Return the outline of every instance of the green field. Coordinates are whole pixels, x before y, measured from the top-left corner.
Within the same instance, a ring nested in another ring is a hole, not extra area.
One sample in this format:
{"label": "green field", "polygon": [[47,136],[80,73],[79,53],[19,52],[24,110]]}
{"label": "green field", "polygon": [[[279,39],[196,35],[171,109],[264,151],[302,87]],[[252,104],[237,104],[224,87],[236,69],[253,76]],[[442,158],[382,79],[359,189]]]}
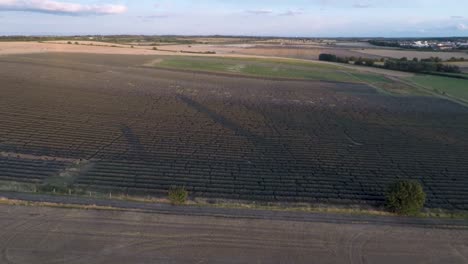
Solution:
{"label": "green field", "polygon": [[248,76],[285,78],[329,81],[346,82],[389,82],[389,80],[379,74],[357,72],[341,66],[318,63],[288,60],[274,59],[246,59],[242,58],[190,57],[188,56],[175,57],[166,57],[153,65],[154,67],[201,71],[221,73],[239,74]]}
{"label": "green field", "polygon": [[438,76],[428,75],[417,75],[405,79],[425,89],[417,89],[399,81],[395,77],[392,81],[383,74],[359,71],[348,67],[343,67],[339,65],[284,59],[240,58],[207,57],[185,56],[167,56],[160,59],[151,64],[152,67],[217,73],[272,78],[280,78],[356,83],[364,83],[372,85],[382,92],[393,95],[413,95],[430,96],[432,92],[445,96],[468,102],[468,80]]}
{"label": "green field", "polygon": [[427,75],[417,75],[408,79],[418,85],[426,88],[443,95],[446,95],[468,102],[468,80],[462,79],[453,78],[437,76]]}

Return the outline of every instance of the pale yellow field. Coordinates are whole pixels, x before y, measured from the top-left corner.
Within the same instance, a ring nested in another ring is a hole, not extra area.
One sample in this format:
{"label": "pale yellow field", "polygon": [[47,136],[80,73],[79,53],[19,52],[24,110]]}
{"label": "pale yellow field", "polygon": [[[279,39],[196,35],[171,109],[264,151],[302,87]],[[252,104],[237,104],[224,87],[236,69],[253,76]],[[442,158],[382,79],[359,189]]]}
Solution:
{"label": "pale yellow field", "polygon": [[138,47],[132,48],[130,46],[116,47],[111,47],[112,44],[104,43],[109,46],[87,45],[83,44],[81,45],[58,43],[51,43],[43,42],[45,43],[33,42],[0,42],[0,55],[17,54],[39,53],[52,52],[82,53],[116,54],[150,55],[157,55],[159,54],[164,55],[168,52],[155,51],[150,49],[136,48]]}

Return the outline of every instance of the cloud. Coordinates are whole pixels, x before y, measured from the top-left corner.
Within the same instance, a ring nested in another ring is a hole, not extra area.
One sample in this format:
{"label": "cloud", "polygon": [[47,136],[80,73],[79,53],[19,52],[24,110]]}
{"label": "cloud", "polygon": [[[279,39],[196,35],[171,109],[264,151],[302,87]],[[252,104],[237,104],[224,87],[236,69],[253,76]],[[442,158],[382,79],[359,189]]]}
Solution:
{"label": "cloud", "polygon": [[461,23],[459,24],[458,24],[456,28],[459,30],[464,31],[468,30],[468,25]]}
{"label": "cloud", "polygon": [[288,10],[284,12],[279,14],[281,16],[293,16],[300,15],[304,14],[304,11],[301,9],[297,9],[299,10]]}
{"label": "cloud", "polygon": [[0,11],[21,11],[36,12],[56,14],[69,15],[106,15],[119,14],[123,13],[127,11],[127,7],[123,5],[102,4],[90,5],[85,5],[76,3],[64,2],[49,0],[0,0]]}
{"label": "cloud", "polygon": [[273,11],[269,9],[258,9],[254,10],[247,10],[244,12],[250,13],[248,14],[260,15],[264,15],[273,13]]}
{"label": "cloud", "polygon": [[452,19],[462,19],[465,17],[461,16],[451,16]]}
{"label": "cloud", "polygon": [[353,7],[356,8],[370,8],[371,6],[371,4],[367,3],[357,3],[353,4]]}
{"label": "cloud", "polygon": [[145,21],[154,20],[156,19],[167,18],[171,15],[167,14],[156,14],[156,15],[140,16],[137,17],[144,20]]}

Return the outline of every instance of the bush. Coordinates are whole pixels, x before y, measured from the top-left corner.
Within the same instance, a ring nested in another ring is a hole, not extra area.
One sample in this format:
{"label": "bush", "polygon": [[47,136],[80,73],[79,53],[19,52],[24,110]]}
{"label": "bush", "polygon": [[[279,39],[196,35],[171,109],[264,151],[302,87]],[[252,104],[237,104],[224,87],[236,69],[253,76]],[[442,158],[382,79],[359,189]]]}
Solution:
{"label": "bush", "polygon": [[370,67],[374,66],[375,62],[374,60],[370,59],[364,59],[365,65]]}
{"label": "bush", "polygon": [[389,186],[386,196],[386,205],[389,210],[396,213],[404,215],[414,215],[420,212],[424,205],[426,199],[426,195],[421,184],[416,181],[407,180],[403,180],[395,183]]}
{"label": "bush", "polygon": [[184,188],[186,187],[177,187],[173,186],[175,187],[171,187],[168,192],[168,198],[170,202],[174,205],[181,205],[185,203],[186,203],[188,196],[188,191]]}
{"label": "bush", "polygon": [[364,60],[361,58],[357,58],[359,59],[355,60],[354,65],[364,65]]}
{"label": "bush", "polygon": [[68,41],[67,44],[72,44],[72,42],[70,41]]}
{"label": "bush", "polygon": [[336,62],[337,60],[337,56],[332,54],[320,54],[319,56],[319,60],[322,61]]}

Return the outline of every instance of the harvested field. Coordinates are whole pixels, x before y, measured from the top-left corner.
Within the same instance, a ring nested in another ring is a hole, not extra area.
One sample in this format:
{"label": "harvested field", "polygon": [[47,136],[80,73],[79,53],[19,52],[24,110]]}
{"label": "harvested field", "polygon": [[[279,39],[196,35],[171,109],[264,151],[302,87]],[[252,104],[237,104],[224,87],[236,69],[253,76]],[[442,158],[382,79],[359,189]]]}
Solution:
{"label": "harvested field", "polygon": [[319,55],[322,53],[331,53],[341,57],[348,56],[375,58],[379,58],[382,56],[367,54],[368,55],[354,51],[348,48],[330,47],[330,48],[317,45],[290,45],[286,46],[276,45],[262,45],[246,44],[244,45],[183,45],[165,46],[160,49],[179,51],[179,50],[202,52],[214,51],[218,54],[235,54],[257,56],[278,57],[313,60],[318,60]]}
{"label": "harvested field", "polygon": [[357,49],[352,51],[354,51],[362,54],[378,56],[383,57],[398,58],[402,58],[402,57],[423,59],[433,57],[438,57],[444,60],[447,60],[453,57],[458,58],[464,57],[462,58],[468,59],[468,53],[464,52],[447,52],[425,51],[400,50],[390,49]]}
{"label": "harvested field", "polygon": [[317,46],[315,47],[304,47],[298,46],[292,47],[284,46],[258,46],[250,48],[242,49],[239,54],[253,55],[272,56],[314,60],[318,60],[319,55],[322,53],[329,53],[334,54],[341,57],[352,56],[357,57],[376,58],[380,58],[381,56],[373,54],[363,54],[350,49],[342,48],[329,48]]}
{"label": "harvested field", "polygon": [[[74,53],[84,53],[107,54],[147,55],[164,54],[168,54],[165,52],[152,50],[149,48],[137,48],[139,47],[132,48],[129,46],[98,42],[83,42],[79,45],[73,44],[66,44],[65,40],[64,42],[45,42],[41,43],[35,42],[0,42],[0,55],[24,54],[39,53],[61,52]],[[93,43],[93,45],[89,44]]]}
{"label": "harvested field", "polygon": [[[159,57],[137,56],[57,53],[7,56],[0,57],[0,152],[26,154],[30,156],[0,156],[0,180],[30,182],[44,182],[49,177],[56,177],[73,165],[65,159],[90,161],[86,169],[74,168],[73,184],[77,187],[145,194],[163,194],[172,185],[186,186],[193,196],[287,202],[312,202],[381,204],[386,186],[397,179],[407,178],[421,180],[428,195],[428,208],[468,209],[468,154],[468,108],[439,98],[408,96],[395,97],[380,93],[365,84],[311,81],[284,81],[227,76],[138,67]],[[57,160],[37,160],[35,156],[57,157]]]}

